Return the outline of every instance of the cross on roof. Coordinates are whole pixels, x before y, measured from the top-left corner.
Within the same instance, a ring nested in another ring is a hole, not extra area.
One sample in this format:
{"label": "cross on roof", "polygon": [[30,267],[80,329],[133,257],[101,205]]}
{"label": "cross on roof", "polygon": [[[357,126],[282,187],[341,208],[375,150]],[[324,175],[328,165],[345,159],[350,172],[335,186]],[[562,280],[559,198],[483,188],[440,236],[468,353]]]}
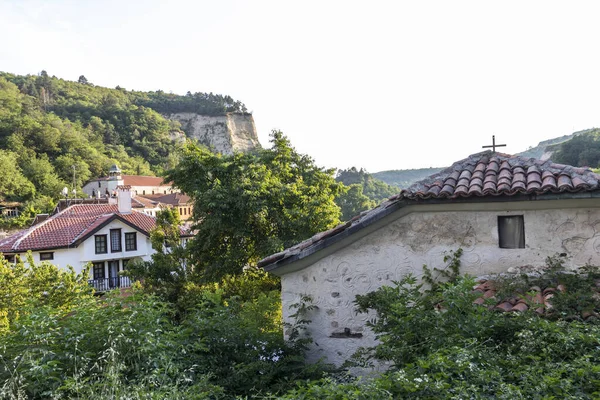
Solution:
{"label": "cross on roof", "polygon": [[492,151],[495,152],[496,152],[496,147],[504,147],[507,145],[505,144],[496,144],[495,141],[495,134],[494,136],[493,134],[492,139],[493,144],[491,145],[486,146],[482,146],[482,148],[492,148]]}

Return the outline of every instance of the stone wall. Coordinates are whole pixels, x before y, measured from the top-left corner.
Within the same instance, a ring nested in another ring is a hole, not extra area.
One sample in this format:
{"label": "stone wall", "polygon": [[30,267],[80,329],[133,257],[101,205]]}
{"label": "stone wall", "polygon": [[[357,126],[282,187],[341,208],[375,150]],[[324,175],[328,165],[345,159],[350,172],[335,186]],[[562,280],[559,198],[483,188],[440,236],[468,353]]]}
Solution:
{"label": "stone wall", "polygon": [[253,118],[251,114],[244,114],[230,113],[220,116],[209,116],[192,113],[176,113],[165,116],[168,118],[180,122],[183,129],[189,137],[197,140],[208,147],[219,153],[230,155],[236,152],[245,152],[260,147]]}
{"label": "stone wall", "polygon": [[[505,272],[512,268],[525,266],[532,268],[543,266],[547,256],[566,252],[569,266],[581,266],[587,263],[600,265],[600,208],[579,208],[507,211],[500,209],[491,211],[459,211],[413,212],[393,221],[364,237],[304,268],[282,276],[282,301],[285,320],[291,323],[289,306],[299,301],[301,295],[310,294],[318,307],[308,316],[312,321],[309,330],[318,347],[314,346],[309,355],[313,361],[325,355],[329,361],[339,365],[361,346],[371,346],[375,343],[373,333],[364,325],[372,315],[356,314],[353,302],[357,294],[365,294],[409,274],[422,275],[422,266],[438,267],[442,265],[445,252],[462,247],[464,251],[461,272],[476,276]],[[500,215],[524,215],[526,249],[500,249],[497,222]]]}

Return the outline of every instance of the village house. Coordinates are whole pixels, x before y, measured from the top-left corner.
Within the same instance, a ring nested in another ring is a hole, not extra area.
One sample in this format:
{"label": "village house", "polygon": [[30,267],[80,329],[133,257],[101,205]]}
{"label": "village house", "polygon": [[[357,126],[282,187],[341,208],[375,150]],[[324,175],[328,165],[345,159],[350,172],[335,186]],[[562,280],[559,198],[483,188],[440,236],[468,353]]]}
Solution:
{"label": "village house", "polygon": [[0,252],[10,261],[14,261],[16,255],[23,257],[27,251],[31,251],[35,262],[48,261],[61,268],[72,266],[76,272],[81,272],[87,264],[91,262],[90,282],[97,290],[102,291],[117,287],[130,287],[129,278],[119,275],[126,268],[128,263],[136,260],[149,261],[154,252],[150,240],[150,232],[156,225],[155,218],[132,208],[132,200],[129,186],[118,186],[116,198],[109,198],[107,202],[91,204],[83,202],[68,205],[51,216],[46,216],[37,224],[0,241]]}
{"label": "village house", "polygon": [[[181,219],[183,222],[190,220],[193,212],[193,206],[190,197],[182,193],[177,189],[172,187],[171,183],[165,183],[162,178],[150,176],[122,175],[120,170],[117,165],[113,165],[109,172],[109,176],[94,179],[85,184],[82,191],[90,196],[90,203],[96,199],[101,202],[115,196],[117,186],[129,186],[131,189],[133,207],[137,209],[142,208],[143,212],[151,216],[156,216],[156,213],[166,208],[174,208],[178,210]],[[74,199],[68,202],[78,201]]]}
{"label": "village house", "polygon": [[590,170],[539,160],[486,151],[456,162],[450,167],[415,184],[374,208],[329,231],[320,233],[302,243],[266,258],[259,263],[264,269],[281,277],[284,320],[291,323],[291,305],[299,302],[303,295],[310,295],[316,307],[307,318],[311,320],[309,331],[316,344],[307,355],[313,361],[323,356],[338,366],[360,347],[375,345],[374,334],[364,325],[373,315],[356,313],[354,302],[356,295],[367,293],[411,273],[417,276],[422,276],[422,266],[438,267],[449,250],[463,249],[460,271],[476,277],[497,273],[504,273],[514,268],[525,269],[543,266],[547,256],[563,254],[567,267],[600,264],[600,176]]}
{"label": "village house", "polygon": [[108,197],[116,190],[117,186],[130,186],[132,195],[144,195],[167,194],[179,191],[169,183],[165,183],[162,177],[130,175],[122,175],[122,172],[117,165],[113,165],[109,171],[109,175],[105,177],[101,177],[91,180],[82,187],[83,192],[92,197]]}

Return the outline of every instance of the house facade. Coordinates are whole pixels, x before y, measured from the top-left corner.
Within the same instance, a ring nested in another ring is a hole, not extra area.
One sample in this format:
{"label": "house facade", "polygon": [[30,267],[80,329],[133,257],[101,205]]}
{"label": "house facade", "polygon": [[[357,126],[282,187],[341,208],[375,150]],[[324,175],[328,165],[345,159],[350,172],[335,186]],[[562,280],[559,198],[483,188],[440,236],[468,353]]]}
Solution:
{"label": "house facade", "polygon": [[95,198],[100,197],[107,197],[111,196],[118,186],[130,186],[132,196],[141,195],[167,194],[179,191],[173,188],[170,183],[165,183],[162,177],[130,175],[124,175],[117,165],[113,165],[109,171],[109,175],[91,180],[82,188],[83,192],[90,196]]}
{"label": "house facade", "polygon": [[346,223],[263,260],[259,264],[266,270],[280,276],[282,281],[282,303],[285,322],[292,322],[290,305],[298,302],[303,295],[310,295],[316,307],[308,317],[312,322],[308,329],[317,344],[307,355],[315,360],[323,356],[338,365],[350,357],[358,348],[375,344],[375,338],[365,323],[375,315],[355,313],[354,299],[357,294],[365,294],[410,273],[418,277],[422,275],[424,263],[430,267],[441,267],[444,254],[462,247],[461,272],[477,277],[490,274],[535,269],[544,265],[546,257],[558,254],[564,255],[567,266],[600,265],[600,176],[587,169],[555,164],[551,162],[488,152],[473,155],[424,180]]}
{"label": "house facade", "polygon": [[126,186],[117,187],[118,195],[112,203],[92,204],[73,204],[35,225],[0,241],[0,251],[7,259],[12,260],[17,256],[23,257],[30,250],[36,262],[47,261],[62,268],[70,266],[80,273],[87,264],[91,262],[90,282],[97,290],[104,291],[112,288],[130,286],[129,279],[120,275],[121,271],[125,270],[129,262],[139,260],[148,261],[154,252],[150,240],[150,232],[155,226],[155,218],[132,209],[130,188]]}

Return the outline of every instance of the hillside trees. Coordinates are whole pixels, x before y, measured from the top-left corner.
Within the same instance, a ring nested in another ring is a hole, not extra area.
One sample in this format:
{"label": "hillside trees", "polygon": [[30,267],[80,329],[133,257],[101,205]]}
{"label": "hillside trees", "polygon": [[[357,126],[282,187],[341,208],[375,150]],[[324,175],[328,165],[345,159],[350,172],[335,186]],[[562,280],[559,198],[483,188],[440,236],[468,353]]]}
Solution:
{"label": "hillside trees", "polygon": [[355,166],[351,168],[337,171],[336,180],[346,186],[336,199],[336,204],[342,209],[342,219],[346,221],[357,215],[361,212],[377,206],[380,202],[398,193],[399,189],[389,185],[375,178],[364,169],[358,170]]}
{"label": "hillside trees", "polygon": [[215,279],[227,273],[240,273],[245,265],[255,265],[260,259],[297,243],[321,231],[329,229],[339,223],[340,211],[333,200],[342,188],[333,178],[333,171],[318,168],[310,157],[297,153],[285,136],[279,131],[273,131],[271,135],[272,148],[259,150],[253,154],[217,155],[204,148],[188,143],[178,167],[169,171],[166,178],[194,199],[194,216],[197,232],[195,238],[188,244],[196,267],[205,279]]}
{"label": "hillside trees", "polygon": [[559,145],[557,151],[553,154],[552,159],[557,162],[570,165],[579,166],[585,166],[595,168],[600,167],[600,129],[595,129],[588,132],[577,135],[569,140],[564,142]]}

